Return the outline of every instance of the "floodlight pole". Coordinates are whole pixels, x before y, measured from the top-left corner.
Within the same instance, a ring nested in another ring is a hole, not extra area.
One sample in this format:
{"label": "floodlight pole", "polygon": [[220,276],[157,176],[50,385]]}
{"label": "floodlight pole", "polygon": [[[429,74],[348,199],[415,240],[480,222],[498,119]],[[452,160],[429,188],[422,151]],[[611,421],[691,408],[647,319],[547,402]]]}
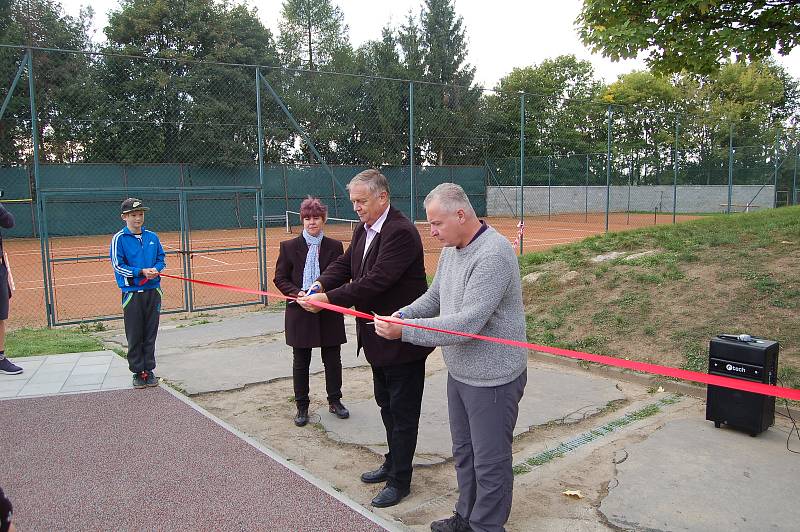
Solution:
{"label": "floodlight pole", "polygon": [[[256,224],[258,243],[258,259],[259,281],[262,291],[266,291],[267,287],[266,268],[263,267],[266,259],[266,251],[265,226],[264,217],[266,213],[264,201],[264,180],[265,176],[264,167],[264,140],[262,122],[262,106],[260,88],[260,67],[255,67],[255,81],[257,112],[258,161],[258,165],[260,189],[258,195],[256,210],[257,220]],[[265,295],[260,295],[261,304],[267,305],[269,302]]]}
{"label": "floodlight pole", "polygon": [[606,206],[605,227],[605,231],[608,233],[609,229],[610,195],[611,165],[611,151],[612,131],[613,109],[610,104],[607,108],[607,117],[608,121],[607,132],[607,172],[606,195]]}
{"label": "floodlight pole", "polygon": [[524,168],[525,146],[525,95],[523,91],[520,91],[520,216],[518,236],[519,250],[520,255],[523,255],[524,221]]}
{"label": "floodlight pole", "polygon": [[410,187],[410,218],[413,224],[415,220],[415,209],[414,186],[414,166],[415,162],[414,151],[414,85],[413,81],[409,81],[409,153]]}

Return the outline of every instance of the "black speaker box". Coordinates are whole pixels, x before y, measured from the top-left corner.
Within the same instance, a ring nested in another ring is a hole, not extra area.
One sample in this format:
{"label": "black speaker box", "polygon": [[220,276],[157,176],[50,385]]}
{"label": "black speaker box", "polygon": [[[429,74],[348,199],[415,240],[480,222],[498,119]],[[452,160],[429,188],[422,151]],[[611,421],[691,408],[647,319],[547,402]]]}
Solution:
{"label": "black speaker box", "polygon": [[[778,342],[748,336],[720,335],[715,337],[710,341],[708,374],[718,375],[772,385],[776,384],[779,347]],[[774,423],[775,397],[711,385],[707,385],[707,398],[706,419],[714,422],[715,427],[720,427],[723,423],[737,429],[743,430],[754,436],[770,427]]]}

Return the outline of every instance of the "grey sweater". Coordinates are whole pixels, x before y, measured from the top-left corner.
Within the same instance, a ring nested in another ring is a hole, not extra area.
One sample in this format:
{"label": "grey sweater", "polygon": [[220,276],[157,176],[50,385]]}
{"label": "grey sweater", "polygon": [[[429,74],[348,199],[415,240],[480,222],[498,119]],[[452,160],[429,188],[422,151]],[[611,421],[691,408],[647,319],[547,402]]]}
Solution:
{"label": "grey sweater", "polygon": [[[408,322],[431,327],[522,341],[526,341],[526,326],[522,300],[519,266],[514,250],[507,239],[490,227],[465,248],[445,247],[442,251],[435,277],[428,291],[408,306],[400,309]],[[452,378],[466,384],[479,387],[498,386],[513,381],[527,368],[527,351],[523,348],[505,345],[409,327],[402,327],[402,341],[424,346],[442,346],[444,361]]]}

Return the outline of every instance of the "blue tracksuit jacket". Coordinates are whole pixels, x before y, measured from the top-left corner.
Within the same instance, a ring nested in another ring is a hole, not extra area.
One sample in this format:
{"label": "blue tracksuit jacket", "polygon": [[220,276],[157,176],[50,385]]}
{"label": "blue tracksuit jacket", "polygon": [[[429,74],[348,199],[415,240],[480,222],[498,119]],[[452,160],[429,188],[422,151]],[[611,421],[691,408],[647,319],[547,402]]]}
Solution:
{"label": "blue tracksuit jacket", "polygon": [[114,270],[116,280],[118,285],[124,293],[140,290],[148,290],[160,287],[160,277],[148,281],[143,285],[138,285],[144,277],[141,273],[142,268],[155,268],[160,272],[165,268],[165,253],[156,233],[142,228],[142,238],[141,242],[126,226],[112,237],[110,252],[110,257]]}

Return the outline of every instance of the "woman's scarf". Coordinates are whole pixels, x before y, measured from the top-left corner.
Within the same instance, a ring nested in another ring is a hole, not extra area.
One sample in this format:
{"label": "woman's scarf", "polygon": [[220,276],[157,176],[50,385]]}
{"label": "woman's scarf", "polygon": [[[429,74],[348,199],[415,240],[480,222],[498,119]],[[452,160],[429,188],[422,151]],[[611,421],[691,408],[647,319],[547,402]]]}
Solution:
{"label": "woman's scarf", "polygon": [[315,237],[311,235],[304,229],[302,234],[308,246],[308,251],[303,272],[303,291],[307,291],[311,285],[321,274],[320,270],[319,259],[320,246],[324,235],[322,231]]}

